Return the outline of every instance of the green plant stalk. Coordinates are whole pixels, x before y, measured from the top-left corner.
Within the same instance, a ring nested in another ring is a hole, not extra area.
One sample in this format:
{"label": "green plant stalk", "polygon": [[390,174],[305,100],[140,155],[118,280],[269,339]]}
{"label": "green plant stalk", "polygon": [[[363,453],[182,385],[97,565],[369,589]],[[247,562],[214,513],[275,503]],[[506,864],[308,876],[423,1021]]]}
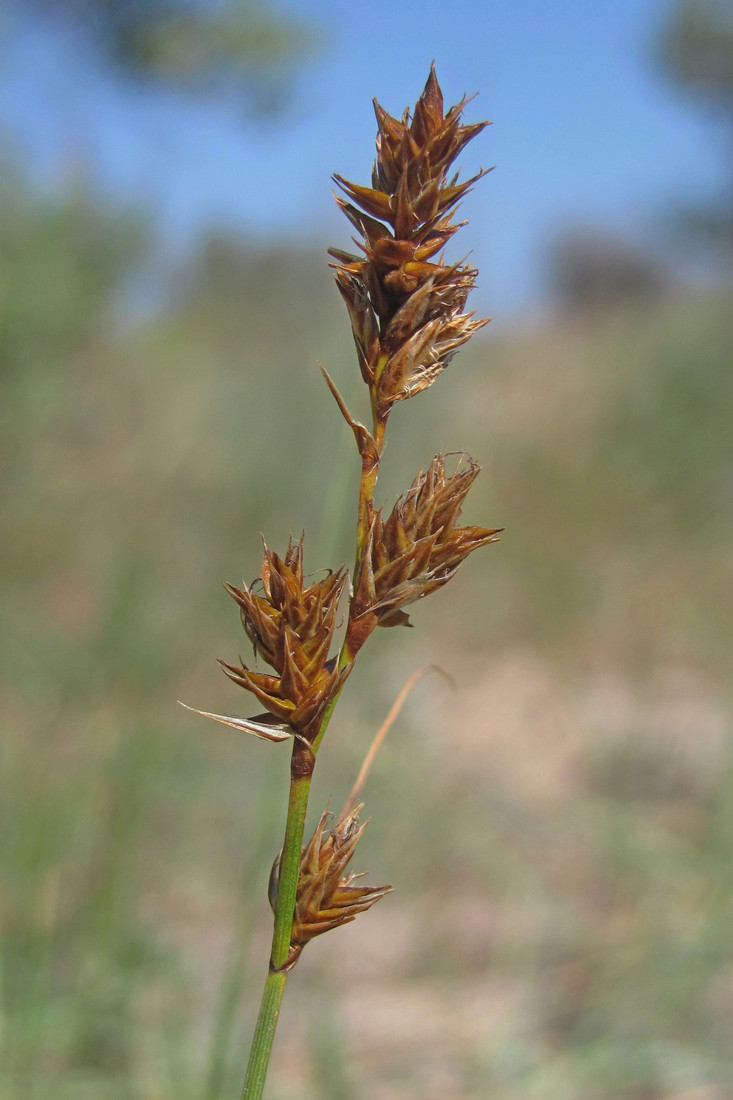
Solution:
{"label": "green plant stalk", "polygon": [[[228,1053],[244,988],[249,980],[245,946],[246,938],[239,934],[235,934],[224,971],[216,1020],[211,1041],[206,1087],[200,1100],[220,1100],[224,1083]],[[253,835],[249,858],[242,867],[242,877],[239,892],[236,926],[240,931],[251,927],[253,909],[256,903],[251,887],[253,873],[256,868],[262,865],[271,847],[272,829],[279,827],[279,814],[263,789],[254,807],[253,819],[256,824],[256,831]]]}
{"label": "green plant stalk", "polygon": [[291,782],[284,842],[280,862],[279,880],[270,963],[252,1043],[242,1094],[242,1100],[260,1100],[264,1087],[281,1004],[289,967],[290,943],[300,866],[304,829],[315,755],[329,722],[338,697],[337,694],[328,706],[311,749],[298,740],[294,741],[291,765]]}
{"label": "green plant stalk", "polygon": [[264,1088],[270,1057],[287,975],[287,971],[276,971],[270,970],[266,980],[252,1044],[241,1100],[260,1100]]}
{"label": "green plant stalk", "polygon": [[[291,763],[291,781],[284,841],[280,860],[279,879],[270,962],[251,1048],[242,1094],[242,1100],[260,1100],[263,1092],[289,966],[291,934],[295,908],[305,822],[315,757],[340,694],[340,689],[327,706],[317,734],[310,747],[297,738],[294,742]],[[362,470],[357,529],[357,568],[364,549],[366,532],[365,528],[366,506],[373,498],[379,465],[378,461],[370,471]],[[344,669],[353,663],[354,657],[345,641],[339,656],[339,668]],[[380,456],[384,438],[385,423],[377,423],[376,412],[374,422],[378,452]]]}
{"label": "green plant stalk", "polygon": [[[288,970],[287,965],[290,952],[290,941],[296,897],[305,822],[312,773],[313,753],[296,739],[294,743],[291,767],[291,782],[284,842],[281,856],[279,881],[270,962],[255,1030],[242,1093],[242,1100],[258,1100],[262,1096]],[[310,756],[310,768],[301,775],[299,764],[305,752]]]}

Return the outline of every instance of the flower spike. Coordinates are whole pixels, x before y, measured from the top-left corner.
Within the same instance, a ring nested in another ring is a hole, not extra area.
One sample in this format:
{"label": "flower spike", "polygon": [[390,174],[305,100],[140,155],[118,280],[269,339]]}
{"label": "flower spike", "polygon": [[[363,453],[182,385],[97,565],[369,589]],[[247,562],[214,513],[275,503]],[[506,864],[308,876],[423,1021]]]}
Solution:
{"label": "flower spike", "polygon": [[362,375],[369,387],[378,419],[385,422],[393,403],[410,398],[430,386],[449,363],[454,352],[489,320],[477,320],[463,310],[469,293],[475,284],[476,270],[464,264],[447,265],[435,257],[462,224],[450,221],[458,202],[486,172],[482,170],[460,184],[457,174],[448,179],[449,169],[460,152],[488,123],[460,124],[466,97],[444,114],[443,98],[433,66],[412,118],[406,110],[401,120],[394,119],[374,100],[378,128],[377,155],[369,188],[334,174],[334,181],[347,198],[337,197],[337,203],[363,239],[357,243],[364,256],[355,256],[336,248],[332,250],[337,285],[348,308]]}
{"label": "flower spike", "polygon": [[446,475],[444,455],[437,455],[427,470],[419,473],[408,492],[398,500],[386,521],[382,521],[381,512],[372,510],[368,541],[355,582],[348,636],[352,652],[357,650],[375,626],[409,625],[409,619],[403,608],[438,589],[448,582],[463,561],[474,549],[496,541],[501,529],[487,529],[475,526],[458,527],[462,504],[481,467],[469,456],[465,455],[452,475]]}
{"label": "flower spike", "polygon": [[236,664],[220,661],[223,670],[233,681],[253,694],[274,719],[275,727],[289,729],[309,741],[314,736],[326,707],[342,683],[343,674],[329,655],[336,625],[336,611],[346,580],[346,569],[341,569],[310,585],[305,585],[303,569],[303,537],[296,544],[291,539],[284,560],[265,547],[258,585],[224,586],[239,606],[243,627],[253,646],[254,654],[272,667],[275,674],[254,671],[243,662]]}
{"label": "flower spike", "polygon": [[[368,823],[358,821],[364,803],[359,803],[345,813],[332,825],[333,815],[327,807],[320,819],[313,836],[302,852],[299,873],[294,917],[292,926],[290,955],[284,969],[290,969],[296,962],[305,944],[315,937],[353,920],[392,890],[390,884],[372,887],[353,884],[361,875],[344,872],[353,855],[357,843]],[[280,855],[272,867],[268,892],[271,908],[276,909],[279,889]]]}

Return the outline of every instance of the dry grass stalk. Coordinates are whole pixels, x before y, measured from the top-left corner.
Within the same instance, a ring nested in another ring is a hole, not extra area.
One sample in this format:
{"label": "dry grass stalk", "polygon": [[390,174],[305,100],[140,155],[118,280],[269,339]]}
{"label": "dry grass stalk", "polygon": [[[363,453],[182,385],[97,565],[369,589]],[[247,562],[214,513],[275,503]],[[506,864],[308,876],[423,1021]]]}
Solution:
{"label": "dry grass stalk", "polygon": [[463,182],[449,172],[458,154],[488,123],[462,124],[466,98],[446,112],[433,66],[412,116],[392,117],[376,102],[377,154],[368,188],[333,176],[344,196],[336,201],[358,233],[358,255],[332,248],[336,281],[350,317],[361,375],[370,395],[371,427],[353,417],[329,375],[323,374],[355,438],[362,467],[357,513],[356,554],[346,628],[342,643],[333,654],[338,606],[348,580],[345,566],[309,584],[303,566],[303,538],[290,542],[283,559],[266,547],[257,583],[225,586],[240,608],[242,624],[256,654],[273,672],[221,661],[225,674],[256,698],[265,713],[249,718],[197,712],[274,742],[292,738],[291,781],[284,843],[271,877],[270,896],[275,916],[271,960],[242,1095],[250,1100],[261,1097],[286,976],[309,940],[356,918],[392,888],[363,886],[346,869],[365,826],[359,822],[361,778],[336,822],[326,809],[309,843],[302,844],[311,777],[317,753],[339,694],[360,650],[376,626],[410,625],[404,608],[446,584],[471,551],[496,540],[498,529],[458,525],[462,505],[480,467],[469,455],[461,456],[451,474],[446,471],[445,455],[437,454],[383,519],[373,500],[388,419],[394,404],[412,398],[434,384],[460,346],[487,322],[464,310],[477,273],[465,263],[445,262],[443,249],[463,223],[452,220],[459,202],[484,171]]}

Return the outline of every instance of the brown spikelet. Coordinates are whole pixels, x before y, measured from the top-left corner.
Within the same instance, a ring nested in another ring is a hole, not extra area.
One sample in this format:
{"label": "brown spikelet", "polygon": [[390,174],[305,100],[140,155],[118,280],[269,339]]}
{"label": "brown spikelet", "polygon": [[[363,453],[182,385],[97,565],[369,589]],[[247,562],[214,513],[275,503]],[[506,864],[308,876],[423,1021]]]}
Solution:
{"label": "brown spikelet", "polygon": [[402,608],[440,588],[452,577],[465,557],[475,549],[497,540],[499,530],[457,525],[464,500],[481,467],[469,457],[465,455],[452,475],[446,475],[444,455],[437,455],[427,470],[420,472],[407,493],[398,500],[385,522],[378,511],[372,514],[367,548],[356,579],[349,627],[350,637],[360,645],[362,632],[368,634],[375,625],[409,625],[408,617]]}
{"label": "brown spikelet", "polygon": [[232,680],[252,693],[278,722],[286,723],[307,738],[317,725],[327,704],[340,684],[342,676],[329,654],[336,624],[337,607],[346,579],[346,570],[342,569],[308,586],[304,585],[303,562],[303,537],[294,544],[291,538],[284,560],[265,546],[259,581],[263,593],[255,591],[255,586],[225,586],[240,607],[243,625],[256,654],[274,669],[274,674],[253,671],[243,663],[236,665],[221,661],[223,669]]}
{"label": "brown spikelet", "polygon": [[[344,872],[353,855],[357,843],[367,824],[359,822],[359,815],[364,803],[359,803],[330,825],[333,816],[327,808],[321,816],[313,836],[302,852],[291,938],[291,954],[288,965],[293,966],[304,945],[315,937],[341,925],[353,921],[358,914],[365,911],[392,889],[390,885],[372,887],[353,884],[362,876]],[[279,869],[279,856],[272,870],[269,892],[271,907],[275,909],[277,900]]]}
{"label": "brown spikelet", "polygon": [[462,344],[487,321],[473,319],[473,314],[464,312],[467,297],[475,282],[477,271],[462,263],[447,265],[437,255],[463,223],[450,220],[459,200],[485,172],[459,183],[457,174],[448,178],[449,168],[462,150],[488,123],[460,124],[466,98],[444,114],[442,94],[433,68],[411,119],[408,110],[399,121],[374,102],[378,126],[377,151],[370,188],[333,176],[346,198],[336,200],[362,239],[357,242],[363,257],[332,248],[337,284],[349,312],[362,375],[369,386],[378,418],[385,421],[394,402],[412,397],[432,384]]}

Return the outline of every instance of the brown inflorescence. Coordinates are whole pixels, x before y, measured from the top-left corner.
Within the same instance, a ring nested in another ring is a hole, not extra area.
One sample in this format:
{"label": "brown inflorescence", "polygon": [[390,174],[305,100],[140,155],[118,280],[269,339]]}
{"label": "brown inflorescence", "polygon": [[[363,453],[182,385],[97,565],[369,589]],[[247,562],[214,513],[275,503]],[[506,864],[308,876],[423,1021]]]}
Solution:
{"label": "brown inflorescence", "polygon": [[308,740],[315,734],[326,706],[340,686],[342,675],[329,655],[335,628],[337,606],[346,581],[346,569],[341,569],[305,587],[303,569],[303,537],[294,544],[291,538],[284,560],[265,546],[260,577],[262,595],[253,586],[225,586],[240,607],[243,625],[256,653],[275,670],[276,675],[252,671],[244,663],[236,665],[221,661],[222,668],[232,680],[252,693],[277,721],[286,723]]}
{"label": "brown inflorescence", "polygon": [[[291,954],[288,964],[292,966],[306,943],[315,937],[352,920],[393,889],[389,884],[373,887],[353,884],[361,875],[343,873],[368,822],[361,823],[358,816],[364,805],[360,803],[329,826],[333,816],[327,808],[322,815],[313,836],[302,852],[299,874],[294,918],[291,936]],[[279,858],[273,868],[269,891],[271,906],[276,909],[279,869]]]}
{"label": "brown inflorescence", "polygon": [[427,470],[419,473],[408,492],[400,497],[386,521],[382,520],[381,511],[372,511],[366,551],[360,563],[351,610],[350,632],[353,640],[368,634],[374,626],[410,625],[408,617],[402,608],[437,590],[451,578],[467,555],[477,548],[496,541],[500,530],[457,525],[465,497],[481,467],[469,456],[463,456],[452,475],[446,475],[445,456],[437,454]]}
{"label": "brown inflorescence", "polygon": [[350,202],[338,197],[337,202],[364,240],[356,242],[364,255],[360,257],[334,248],[336,280],[349,312],[362,375],[370,390],[377,419],[384,423],[394,402],[409,398],[431,385],[456,352],[487,320],[476,320],[463,309],[478,272],[463,263],[447,264],[437,255],[462,224],[451,221],[456,205],[484,171],[463,182],[447,177],[451,165],[466,144],[488,124],[483,122],[462,126],[460,121],[466,98],[444,114],[442,95],[433,66],[412,118],[406,110],[401,120],[394,119],[375,101],[378,126],[377,151],[370,188],[354,184],[337,175],[333,177]]}

